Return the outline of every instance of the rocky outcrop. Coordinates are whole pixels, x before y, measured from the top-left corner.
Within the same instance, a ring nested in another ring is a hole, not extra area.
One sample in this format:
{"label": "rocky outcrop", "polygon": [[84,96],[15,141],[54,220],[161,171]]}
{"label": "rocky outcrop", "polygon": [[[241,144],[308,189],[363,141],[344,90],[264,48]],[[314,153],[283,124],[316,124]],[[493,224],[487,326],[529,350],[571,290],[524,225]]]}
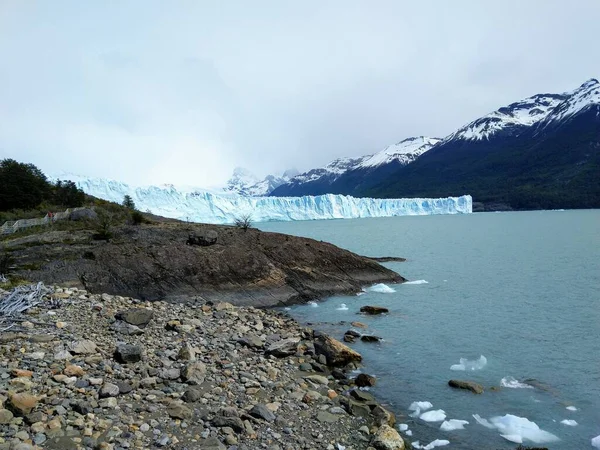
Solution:
{"label": "rocky outcrop", "polygon": [[[62,231],[46,231],[41,228],[39,234],[7,240],[4,245],[16,262],[15,275],[33,281],[73,286],[93,292],[127,296],[154,301],[159,300],[206,303],[226,301],[235,305],[264,307],[303,302],[329,296],[359,292],[363,286],[381,282],[403,282],[404,278],[372,260],[323,242],[310,239],[250,229],[246,232],[234,227],[180,223],[157,223],[115,228],[109,241],[93,240],[94,230]],[[190,233],[208,238],[218,231],[218,240],[210,246],[185,245]]]}
{"label": "rocky outcrop", "polygon": [[371,446],[378,450],[405,450],[405,445],[403,440],[395,429],[387,425],[382,425],[379,429],[371,442]]}
{"label": "rocky outcrop", "polygon": [[482,394],[484,391],[484,387],[477,383],[472,381],[458,380],[449,380],[448,385],[454,388],[468,390],[476,394]]}
{"label": "rocky outcrop", "polygon": [[360,308],[360,312],[367,315],[378,315],[386,313],[390,312],[389,311],[389,309],[384,307],[366,305]]}
{"label": "rocky outcrop", "polygon": [[317,355],[323,355],[326,359],[326,363],[330,366],[345,366],[351,363],[362,361],[362,357],[359,353],[335,339],[325,334],[319,334],[315,340],[314,345],[315,351]]}

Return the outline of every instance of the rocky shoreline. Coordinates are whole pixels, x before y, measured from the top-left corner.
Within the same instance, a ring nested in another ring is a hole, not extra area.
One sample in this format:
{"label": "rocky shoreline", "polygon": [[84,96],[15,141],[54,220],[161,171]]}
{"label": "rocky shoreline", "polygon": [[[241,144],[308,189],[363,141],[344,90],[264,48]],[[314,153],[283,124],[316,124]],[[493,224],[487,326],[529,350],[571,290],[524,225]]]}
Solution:
{"label": "rocky shoreline", "polygon": [[92,294],[82,289],[55,287],[42,303],[26,311],[16,326],[0,334],[0,449],[113,449],[144,448],[201,449],[314,449],[351,450],[368,449],[399,450],[411,447],[396,433],[394,415],[356,385],[367,386],[377,381],[366,375],[353,379],[350,372],[358,367],[362,356],[340,342],[324,334],[301,326],[291,318],[277,311],[210,301],[198,302],[188,305],[159,301],[149,302],[109,294]]}

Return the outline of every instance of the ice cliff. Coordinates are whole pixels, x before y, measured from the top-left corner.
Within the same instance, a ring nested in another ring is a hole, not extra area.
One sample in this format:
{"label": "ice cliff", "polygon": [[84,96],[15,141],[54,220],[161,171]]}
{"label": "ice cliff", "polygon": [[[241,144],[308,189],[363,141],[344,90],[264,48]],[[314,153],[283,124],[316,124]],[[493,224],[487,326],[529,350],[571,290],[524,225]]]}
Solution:
{"label": "ice cliff", "polygon": [[231,194],[220,194],[187,188],[178,188],[172,185],[136,187],[112,180],[79,178],[74,182],[88,194],[107,200],[121,203],[126,194],[132,197],[138,209],[167,217],[197,222],[221,224],[232,223],[234,218],[244,214],[251,214],[254,222],[379,217],[411,215],[456,214],[472,212],[472,198],[468,195],[457,197],[430,199],[421,198],[403,199],[388,199],[356,198],[348,196],[330,194],[318,196],[290,197],[250,197]]}

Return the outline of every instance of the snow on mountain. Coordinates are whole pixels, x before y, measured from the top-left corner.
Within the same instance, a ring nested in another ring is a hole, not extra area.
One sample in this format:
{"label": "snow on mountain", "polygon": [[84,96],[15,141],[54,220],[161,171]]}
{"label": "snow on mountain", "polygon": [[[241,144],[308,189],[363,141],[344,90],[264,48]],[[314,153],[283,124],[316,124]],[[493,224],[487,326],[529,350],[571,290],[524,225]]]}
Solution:
{"label": "snow on mountain", "polygon": [[324,167],[311,170],[296,176],[290,180],[291,183],[298,184],[312,182],[327,178],[330,184],[342,175],[351,170],[360,169],[371,168],[397,161],[404,165],[413,161],[419,156],[431,148],[441,140],[439,139],[420,136],[409,138],[387,147],[381,151],[376,153],[354,158],[349,157],[339,158],[331,162]]}
{"label": "snow on mountain", "polygon": [[265,196],[282,184],[287,183],[290,179],[298,174],[297,169],[289,169],[284,172],[282,176],[268,175],[262,180],[256,177],[253,173],[246,169],[238,167],[234,170],[233,175],[228,181],[226,187],[222,190],[240,195],[253,196]]}
{"label": "snow on mountain", "polygon": [[544,125],[553,122],[563,121],[594,106],[600,106],[600,82],[595,79],[590,79],[575,90],[567,94],[565,99],[552,110],[550,114],[545,118]]}
{"label": "snow on mountain", "polygon": [[472,198],[468,196],[433,199],[385,199],[355,198],[348,196],[328,194],[320,196],[288,197],[255,197],[232,194],[219,194],[203,191],[182,191],[171,185],[136,187],[113,180],[81,178],[73,181],[88,194],[110,201],[121,203],[125,195],[131,195],[138,209],[167,217],[198,222],[222,224],[233,223],[235,217],[245,214],[250,214],[255,222],[274,221],[382,217],[408,215],[450,214],[472,213]]}

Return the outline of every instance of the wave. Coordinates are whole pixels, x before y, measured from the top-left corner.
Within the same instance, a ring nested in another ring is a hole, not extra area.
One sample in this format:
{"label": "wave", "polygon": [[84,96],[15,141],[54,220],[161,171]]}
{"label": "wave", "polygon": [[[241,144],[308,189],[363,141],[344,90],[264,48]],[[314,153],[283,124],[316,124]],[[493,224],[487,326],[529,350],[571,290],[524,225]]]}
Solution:
{"label": "wave", "polygon": [[482,418],[477,414],[473,414],[473,418],[481,425],[490,429],[496,429],[503,438],[511,442],[521,444],[524,440],[539,444],[554,442],[561,440],[557,436],[541,429],[536,423],[531,421],[526,418],[507,414],[503,416],[493,417],[489,420]]}
{"label": "wave", "polygon": [[346,304],[342,303],[338,308],[335,308],[337,309],[335,310],[346,311],[349,309]]}
{"label": "wave", "polygon": [[412,281],[408,281],[403,283],[405,285],[413,285],[428,284],[428,281],[424,280],[416,280]]}
{"label": "wave", "polygon": [[320,305],[317,302],[313,301],[309,301],[308,304],[312,307],[317,307]]}
{"label": "wave", "polygon": [[521,388],[530,389],[534,389],[534,387],[525,383],[520,382],[513,377],[509,376],[501,379],[500,384],[503,387],[516,389]]}
{"label": "wave", "polygon": [[372,292],[383,293],[393,293],[397,291],[383,283],[379,283],[372,286],[368,288],[368,291]]}
{"label": "wave", "polygon": [[487,363],[487,358],[482,355],[476,360],[468,360],[465,358],[460,358],[459,364],[455,364],[450,367],[450,370],[458,371],[477,370],[481,370]]}

